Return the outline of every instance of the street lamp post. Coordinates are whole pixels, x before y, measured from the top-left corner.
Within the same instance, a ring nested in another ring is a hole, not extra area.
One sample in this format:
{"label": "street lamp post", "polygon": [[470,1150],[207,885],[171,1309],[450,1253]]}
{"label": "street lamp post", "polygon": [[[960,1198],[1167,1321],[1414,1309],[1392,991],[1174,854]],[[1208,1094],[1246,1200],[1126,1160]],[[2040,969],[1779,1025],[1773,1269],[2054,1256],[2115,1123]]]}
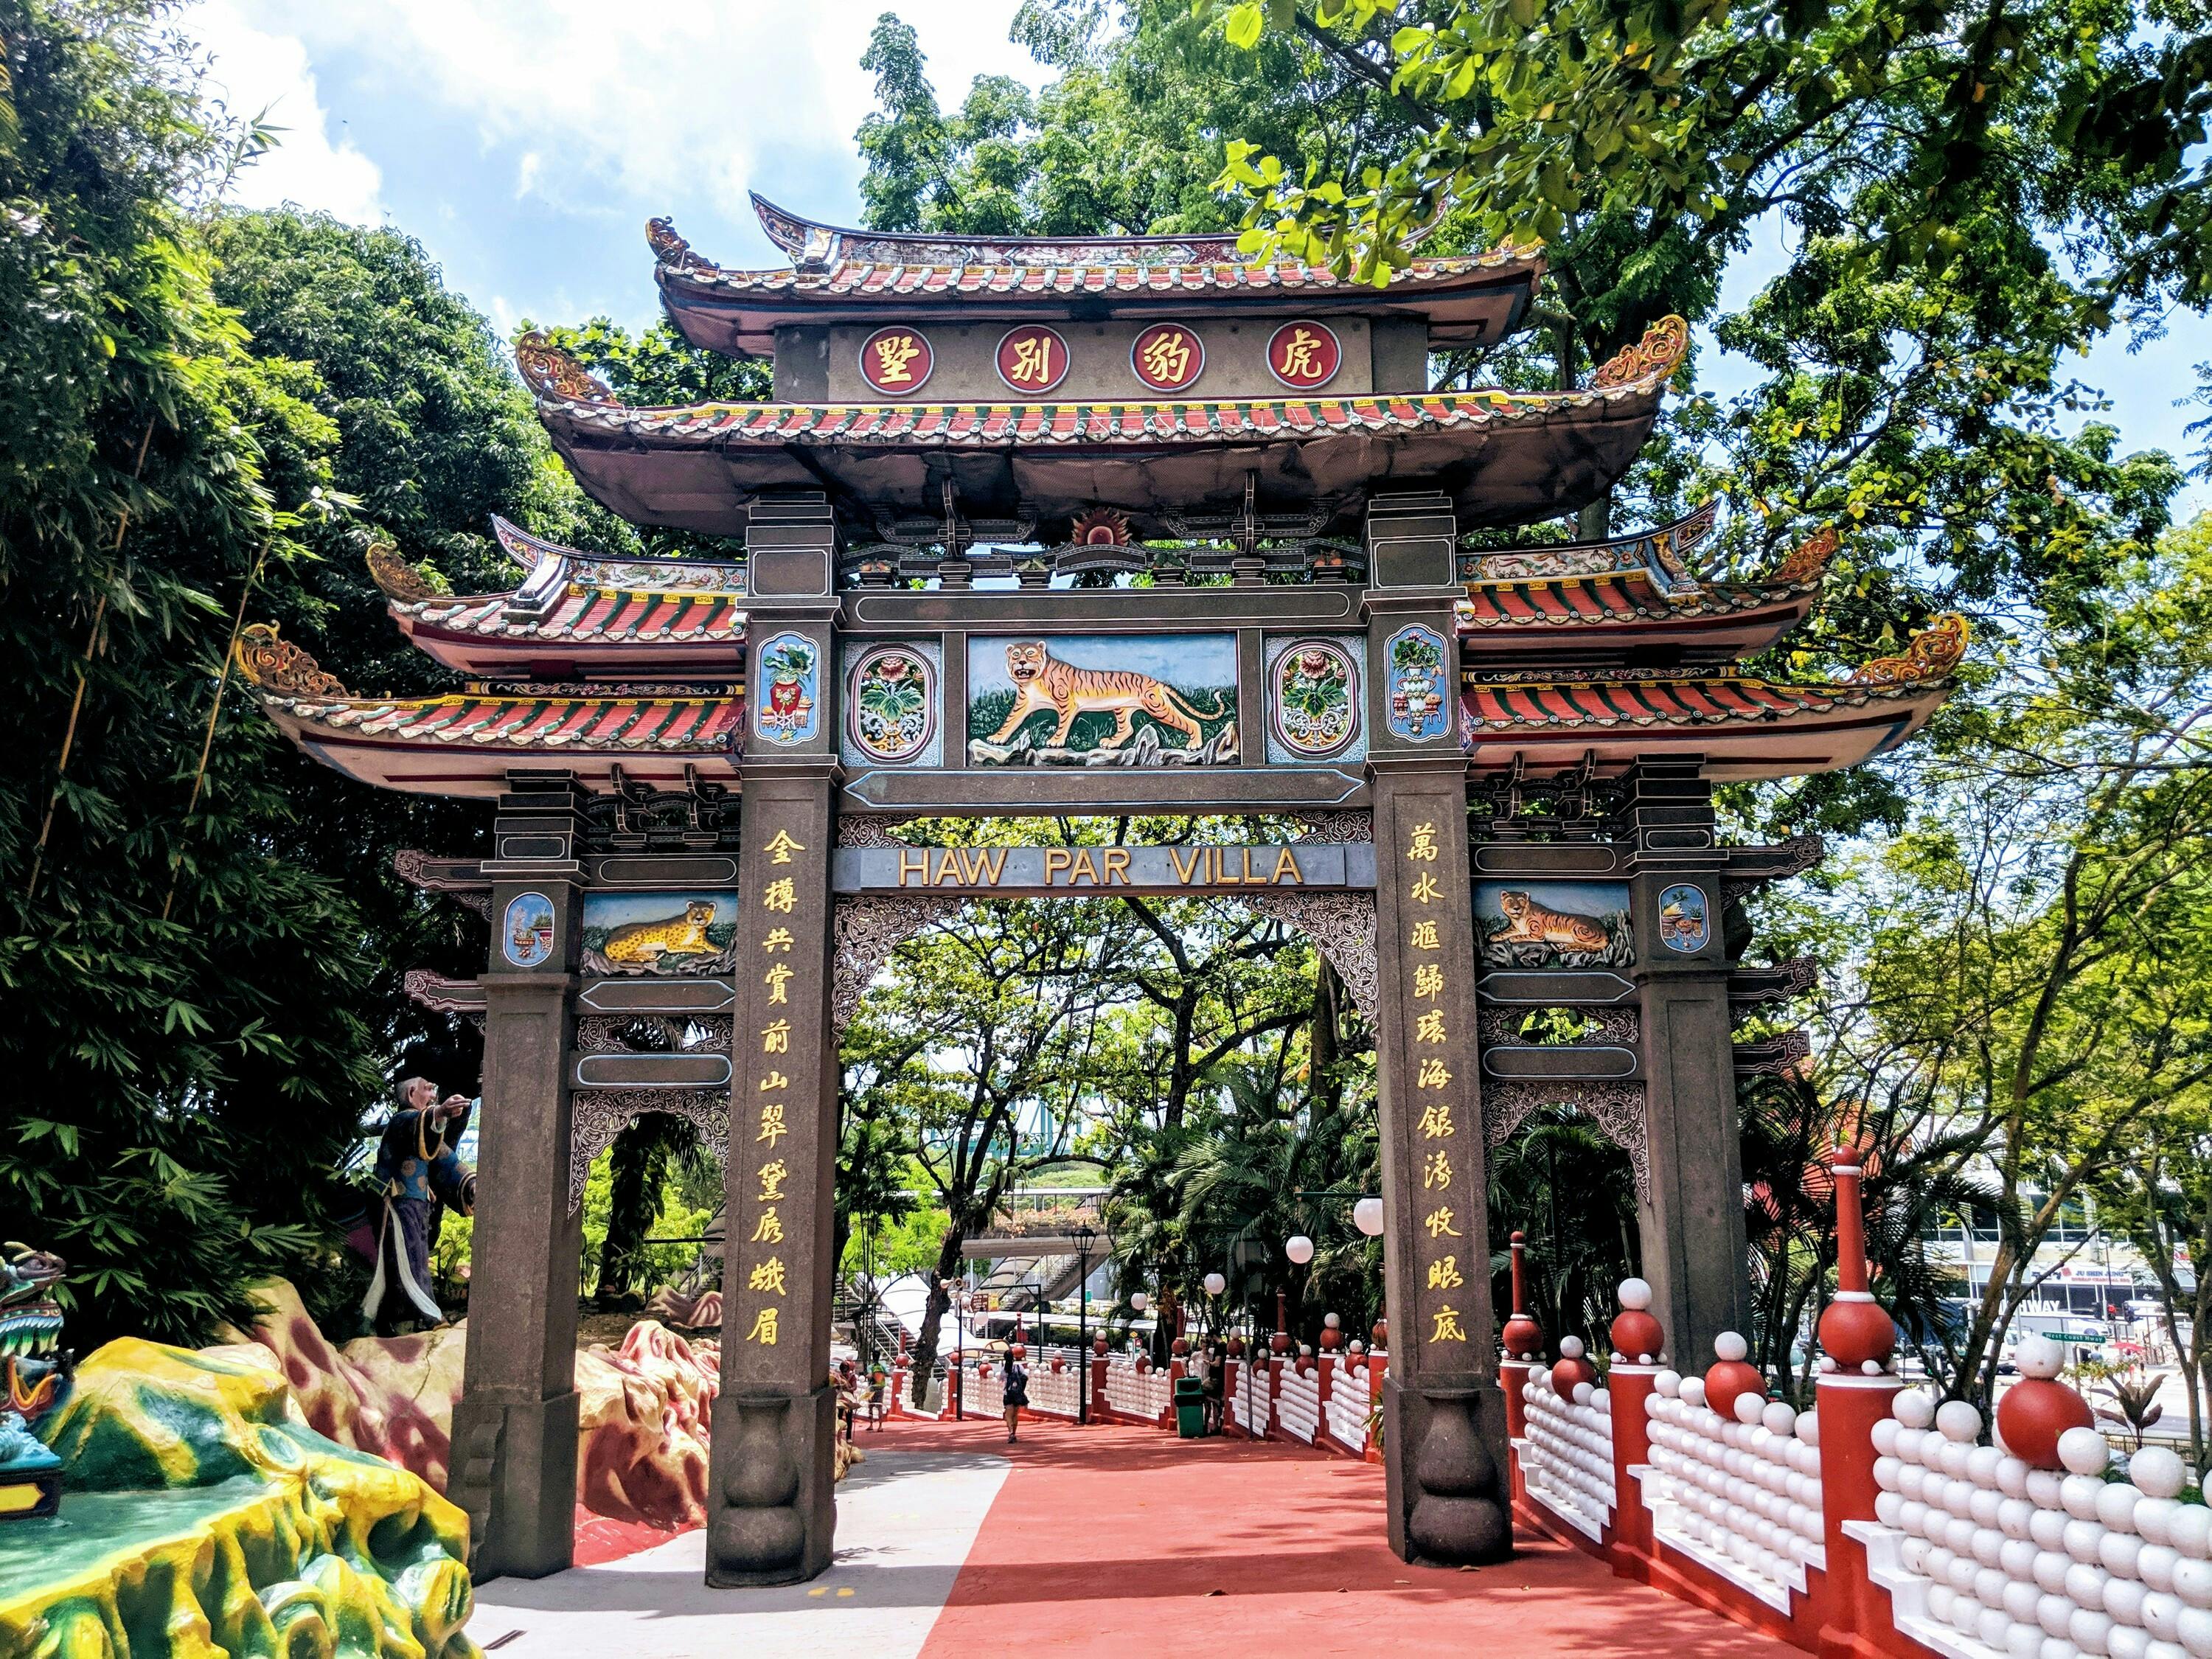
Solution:
{"label": "street lamp post", "polygon": [[1079,1256],[1079,1340],[1078,1345],[1079,1425],[1087,1425],[1087,1383],[1091,1368],[1087,1328],[1087,1293],[1090,1252],[1097,1239],[1096,1231],[1085,1224],[1078,1224],[1070,1232]]}

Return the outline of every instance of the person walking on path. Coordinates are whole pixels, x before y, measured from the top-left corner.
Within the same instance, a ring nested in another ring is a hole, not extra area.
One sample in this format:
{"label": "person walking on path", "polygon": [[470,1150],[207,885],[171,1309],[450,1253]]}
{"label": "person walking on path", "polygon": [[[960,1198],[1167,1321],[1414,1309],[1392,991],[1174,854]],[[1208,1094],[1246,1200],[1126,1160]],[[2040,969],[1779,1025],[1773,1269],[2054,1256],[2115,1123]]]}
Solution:
{"label": "person walking on path", "polygon": [[1002,1399],[1008,1443],[1017,1443],[1019,1411],[1029,1404],[1026,1385],[1028,1374],[1020,1357],[1020,1350],[1017,1349],[1009,1354]]}

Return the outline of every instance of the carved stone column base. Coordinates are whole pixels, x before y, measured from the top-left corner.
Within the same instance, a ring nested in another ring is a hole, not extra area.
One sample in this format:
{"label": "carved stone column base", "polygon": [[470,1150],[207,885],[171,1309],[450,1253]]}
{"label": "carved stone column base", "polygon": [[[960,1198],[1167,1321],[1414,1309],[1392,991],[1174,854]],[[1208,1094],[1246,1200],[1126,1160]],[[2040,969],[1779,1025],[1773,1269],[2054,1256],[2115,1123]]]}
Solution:
{"label": "carved stone column base", "polygon": [[1512,1555],[1504,1395],[1493,1383],[1401,1385],[1395,1375],[1386,1376],[1382,1398],[1389,1545],[1401,1558],[1414,1564],[1453,1566],[1498,1562]]}
{"label": "carved stone column base", "polygon": [[477,1582],[502,1576],[538,1578],[568,1569],[573,1563],[573,1534],[580,1398],[574,1390],[551,1399],[509,1404],[469,1396],[456,1404],[453,1425],[450,1494],[471,1517],[471,1572]]}
{"label": "carved stone column base", "polygon": [[834,1479],[835,1395],[826,1384],[803,1394],[753,1390],[718,1399],[713,1413],[711,1516],[708,1526],[706,1583],[715,1587],[762,1586],[805,1582],[828,1569],[833,1559],[835,1524]]}

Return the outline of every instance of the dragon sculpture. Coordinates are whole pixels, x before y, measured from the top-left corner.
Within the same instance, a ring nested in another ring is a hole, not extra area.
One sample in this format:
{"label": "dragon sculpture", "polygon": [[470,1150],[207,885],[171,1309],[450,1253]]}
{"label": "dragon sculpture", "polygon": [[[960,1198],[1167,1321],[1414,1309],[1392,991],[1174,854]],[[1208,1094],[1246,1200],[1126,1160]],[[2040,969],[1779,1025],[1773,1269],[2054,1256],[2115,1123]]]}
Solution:
{"label": "dragon sculpture", "polygon": [[50,1516],[58,1508],[62,1462],[32,1433],[32,1425],[59,1407],[69,1395],[74,1357],[58,1345],[64,1322],[62,1310],[49,1292],[65,1271],[65,1262],[54,1255],[9,1242],[0,1262],[0,1373],[4,1373],[5,1395],[0,1401],[0,1520]]}

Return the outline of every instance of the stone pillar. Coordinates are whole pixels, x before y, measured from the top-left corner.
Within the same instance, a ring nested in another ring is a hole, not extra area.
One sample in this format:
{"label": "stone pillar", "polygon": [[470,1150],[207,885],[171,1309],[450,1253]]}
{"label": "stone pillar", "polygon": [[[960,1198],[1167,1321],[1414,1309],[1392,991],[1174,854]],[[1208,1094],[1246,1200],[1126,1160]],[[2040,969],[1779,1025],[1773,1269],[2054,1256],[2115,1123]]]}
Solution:
{"label": "stone pillar", "polygon": [[738,947],[735,978],[731,1145],[726,1164],[726,1248],[720,1394],[714,1411],[706,1581],[716,1586],[802,1582],[825,1570],[833,1556],[835,1394],[829,1382],[837,1065],[830,1010],[830,855],[835,842],[831,768],[806,764],[744,770]]}
{"label": "stone pillar", "polygon": [[1500,1559],[1511,1551],[1504,1401],[1496,1380],[1496,1331],[1490,1291],[1484,1137],[1476,1024],[1476,944],[1470,886],[1465,764],[1459,738],[1461,669],[1453,613],[1455,523],[1443,497],[1381,497],[1370,507],[1369,711],[1381,1018],[1376,1030],[1388,1316],[1393,1352],[1382,1393],[1389,1541],[1406,1560],[1454,1565]]}
{"label": "stone pillar", "polygon": [[[1674,1339],[1675,1356],[1706,1355],[1721,1331],[1749,1329],[1751,1316],[1726,947],[1722,923],[1721,854],[1716,848],[1710,786],[1696,761],[1642,763],[1632,781],[1627,823],[1635,836],[1631,891],[1637,932],[1637,963],[1631,975],[1638,988],[1646,1083],[1645,1125],[1650,1188],[1638,1205],[1644,1276],[1655,1290],[1654,1311]],[[1705,907],[1702,938],[1662,912],[1691,895]]]}
{"label": "stone pillar", "polygon": [[726,1247],[720,1393],[713,1414],[706,1582],[719,1586],[781,1584],[811,1579],[830,1566],[834,1549],[835,1392],[829,1382],[837,1063],[831,1006],[830,861],[834,849],[837,682],[833,636],[836,525],[823,496],[818,492],[756,504],[747,537],[750,574],[746,756],[741,772],[738,930],[733,1006],[731,1143],[725,1165]]}
{"label": "stone pillar", "polygon": [[476,1578],[546,1576],[572,1565],[579,1407],[574,1383],[581,1218],[568,1203],[571,1112],[564,1067],[580,927],[582,793],[565,774],[514,774],[495,823],[495,856],[482,866],[492,878],[490,958],[483,980],[487,1007],[468,1337],[462,1395],[453,1413],[450,1493],[471,1516],[471,1568]]}

